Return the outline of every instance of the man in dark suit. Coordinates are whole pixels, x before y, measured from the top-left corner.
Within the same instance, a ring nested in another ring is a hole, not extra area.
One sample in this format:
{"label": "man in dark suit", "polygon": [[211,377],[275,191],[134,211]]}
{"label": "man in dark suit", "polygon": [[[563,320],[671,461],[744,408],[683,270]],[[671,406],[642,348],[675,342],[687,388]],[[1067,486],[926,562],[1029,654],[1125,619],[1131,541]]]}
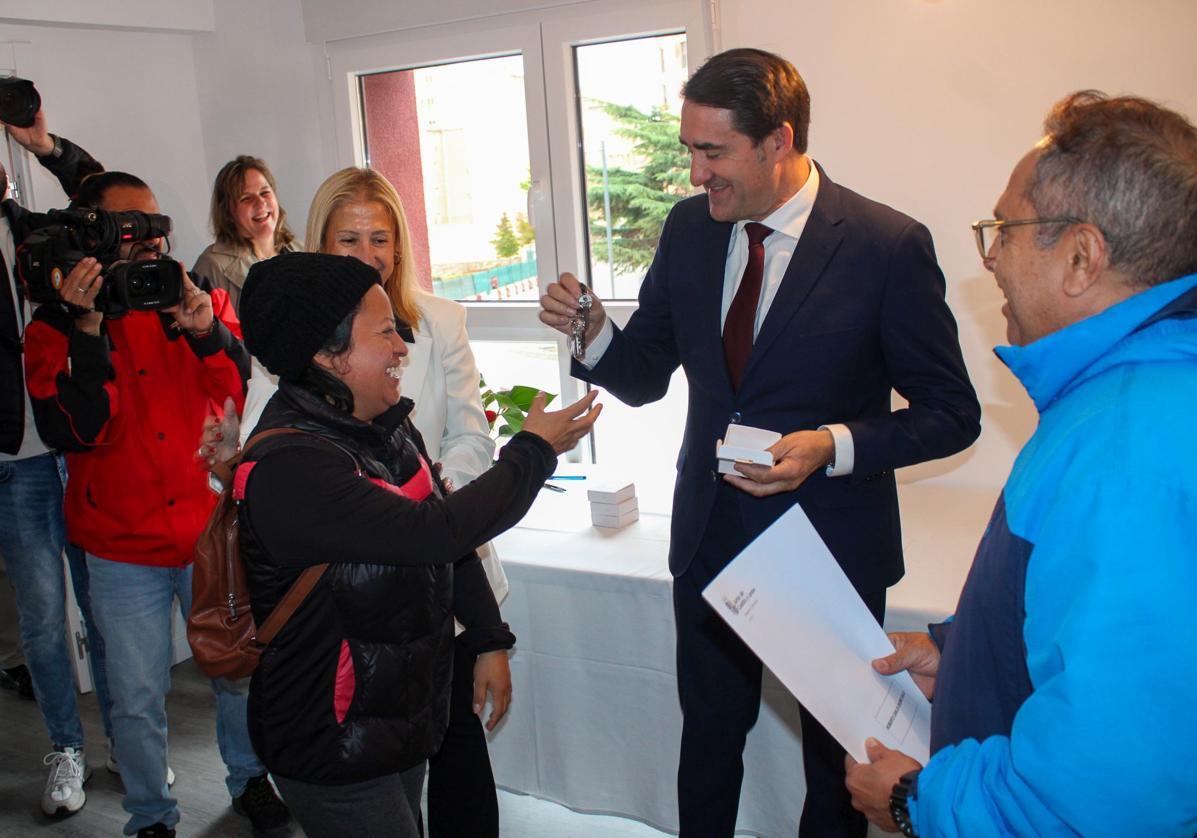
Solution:
{"label": "man in dark suit", "polygon": [[[573,372],[635,406],[662,397],[679,363],[688,375],[689,407],[674,496],[670,565],[673,574],[679,692],[684,718],[678,784],[681,836],[731,836],[736,822],[745,738],[760,712],[761,663],[701,598],[702,589],[737,553],[793,504],[801,504],[873,614],[882,620],[886,589],[903,575],[895,469],[958,452],[977,438],[980,410],[966,372],[929,233],[919,222],[834,184],[805,154],[811,100],[794,66],[767,52],[739,48],[711,57],[684,86],[680,138],[691,154],[691,182],[707,193],[681,202],[671,211],[640,293],[639,308],[622,331],[611,324],[597,299],[592,305],[584,359]],[[843,749],[803,710],[803,750],[808,790],[800,835],[863,835],[867,827],[843,788]],[[738,475],[718,475],[714,448],[730,422],[780,431],[772,467],[737,465]],[[581,291],[576,278],[566,273],[543,296],[541,321],[566,333]],[[891,390],[901,393],[910,406],[891,410]]]}

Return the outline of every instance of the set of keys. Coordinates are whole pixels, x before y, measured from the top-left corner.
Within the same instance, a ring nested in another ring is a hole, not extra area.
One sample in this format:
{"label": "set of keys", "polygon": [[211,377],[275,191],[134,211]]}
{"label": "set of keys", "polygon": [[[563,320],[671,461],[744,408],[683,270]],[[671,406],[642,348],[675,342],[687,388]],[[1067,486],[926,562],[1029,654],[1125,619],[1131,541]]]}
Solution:
{"label": "set of keys", "polygon": [[577,313],[569,319],[569,339],[570,351],[573,358],[579,361],[584,360],[586,345],[586,333],[589,323],[589,315],[594,299],[589,289],[585,284],[579,283],[582,291],[577,304]]}

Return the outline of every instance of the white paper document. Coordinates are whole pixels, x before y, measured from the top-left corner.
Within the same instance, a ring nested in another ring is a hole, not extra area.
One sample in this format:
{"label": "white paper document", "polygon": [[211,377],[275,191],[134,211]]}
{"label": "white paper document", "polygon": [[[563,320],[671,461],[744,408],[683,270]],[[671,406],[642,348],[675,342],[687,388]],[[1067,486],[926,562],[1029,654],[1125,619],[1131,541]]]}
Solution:
{"label": "white paper document", "polygon": [[861,600],[800,506],[795,505],[733,560],[705,589],[703,596],[795,696],[859,762],[868,762],[864,741],[871,736],[925,764],[929,760],[930,704],[906,672],[886,677],[872,670],[871,660],[893,653],[893,646]]}

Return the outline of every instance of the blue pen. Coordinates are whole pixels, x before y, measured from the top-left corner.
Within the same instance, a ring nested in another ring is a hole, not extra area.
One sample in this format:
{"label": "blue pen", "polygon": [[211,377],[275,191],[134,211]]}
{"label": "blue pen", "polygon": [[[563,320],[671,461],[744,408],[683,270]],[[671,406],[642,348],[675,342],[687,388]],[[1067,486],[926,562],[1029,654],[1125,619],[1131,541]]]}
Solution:
{"label": "blue pen", "polygon": [[552,475],[548,480],[584,480],[588,478],[584,475]]}

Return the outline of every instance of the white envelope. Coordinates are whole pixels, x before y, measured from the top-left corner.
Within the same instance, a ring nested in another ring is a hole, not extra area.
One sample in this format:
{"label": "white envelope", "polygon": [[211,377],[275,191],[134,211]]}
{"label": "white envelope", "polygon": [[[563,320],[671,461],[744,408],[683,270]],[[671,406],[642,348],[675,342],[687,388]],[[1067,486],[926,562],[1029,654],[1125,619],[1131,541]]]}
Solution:
{"label": "white envelope", "polygon": [[858,595],[799,505],[795,505],[739,554],[702,592],[705,600],[858,762],[868,762],[864,741],[871,736],[925,764],[929,758],[931,706],[907,672],[885,677],[871,668],[871,660],[893,653],[893,646]]}

